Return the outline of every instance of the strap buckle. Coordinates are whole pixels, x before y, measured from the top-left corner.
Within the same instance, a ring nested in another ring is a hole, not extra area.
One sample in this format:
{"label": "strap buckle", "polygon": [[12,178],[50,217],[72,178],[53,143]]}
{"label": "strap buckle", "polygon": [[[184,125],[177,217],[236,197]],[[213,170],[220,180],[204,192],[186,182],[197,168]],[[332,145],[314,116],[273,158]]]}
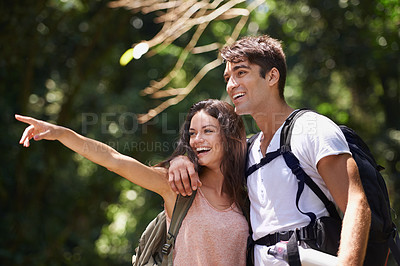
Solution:
{"label": "strap buckle", "polygon": [[281,241],[288,241],[293,233],[293,231],[280,231],[275,233],[276,240],[275,242],[277,243]]}
{"label": "strap buckle", "polygon": [[172,245],[167,243],[165,244],[164,244],[162,248],[162,252],[164,255],[168,255],[170,252]]}
{"label": "strap buckle", "polygon": [[293,231],[278,231],[280,232],[276,232],[269,235],[268,236],[269,243],[266,245],[274,245],[279,242],[282,241],[288,241],[293,233]]}
{"label": "strap buckle", "polygon": [[303,227],[298,230],[298,236],[299,240],[307,241],[308,240],[315,240],[316,238],[316,234],[315,230],[313,226],[305,226],[307,227]]}

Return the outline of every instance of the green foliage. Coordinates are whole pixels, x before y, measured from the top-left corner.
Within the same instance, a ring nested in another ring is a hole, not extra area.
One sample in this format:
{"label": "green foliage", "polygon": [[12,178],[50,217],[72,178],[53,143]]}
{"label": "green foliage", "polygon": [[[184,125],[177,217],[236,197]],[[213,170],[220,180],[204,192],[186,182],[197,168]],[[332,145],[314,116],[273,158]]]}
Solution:
{"label": "green foliage", "polygon": [[[58,123],[106,143],[123,153],[149,164],[155,164],[172,153],[179,128],[190,105],[205,98],[227,98],[222,77],[223,65],[209,72],[186,99],[165,111],[146,124],[138,125],[136,116],[154,107],[159,101],[147,96],[141,96],[140,91],[148,86],[151,79],[159,80],[172,68],[185,45],[189,32],[167,47],[157,47],[158,54],[132,61],[125,67],[119,66],[119,58],[134,43],[151,39],[161,27],[153,22],[155,14],[134,14],[124,9],[110,9],[105,1],[76,0],[72,1],[38,0],[19,4],[15,3],[1,9],[2,28],[0,58],[0,115],[2,123],[0,185],[1,234],[0,259],[6,265],[127,265],[140,235],[149,221],[162,209],[161,197],[142,189],[73,153],[56,142],[32,143],[28,151],[17,145],[24,126],[13,119],[15,112]],[[384,172],[393,205],[399,214],[400,207],[397,192],[400,186],[400,126],[398,116],[398,107],[400,103],[400,80],[399,40],[400,6],[397,0],[364,1],[352,0],[331,1],[327,0],[275,1],[271,0],[257,8],[251,15],[242,34],[268,34],[283,41],[288,61],[288,77],[285,95],[292,107],[310,107],[329,116],[338,123],[346,123],[358,131],[371,147],[379,162],[387,168]],[[177,79],[167,86],[182,87],[206,64],[217,57],[215,50],[199,56],[189,55]],[[225,41],[238,22],[237,18],[224,21],[212,21],[199,40],[199,46]],[[256,132],[258,128],[250,117],[244,117],[248,133]]]}

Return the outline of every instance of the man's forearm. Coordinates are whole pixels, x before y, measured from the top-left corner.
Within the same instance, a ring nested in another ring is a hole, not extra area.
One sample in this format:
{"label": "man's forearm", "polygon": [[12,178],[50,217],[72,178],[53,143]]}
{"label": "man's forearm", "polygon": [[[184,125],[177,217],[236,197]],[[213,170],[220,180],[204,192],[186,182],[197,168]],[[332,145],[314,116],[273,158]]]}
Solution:
{"label": "man's forearm", "polygon": [[370,209],[365,195],[361,195],[357,195],[349,198],[349,203],[347,206],[343,221],[340,245],[339,250],[339,261],[338,265],[363,265],[368,240],[371,216]]}

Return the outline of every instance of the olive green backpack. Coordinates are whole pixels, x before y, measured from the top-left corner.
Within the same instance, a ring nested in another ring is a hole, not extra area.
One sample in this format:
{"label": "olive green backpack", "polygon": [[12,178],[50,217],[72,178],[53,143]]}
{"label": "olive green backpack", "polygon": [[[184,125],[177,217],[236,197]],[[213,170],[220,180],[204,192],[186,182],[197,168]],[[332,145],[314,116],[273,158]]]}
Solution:
{"label": "olive green backpack", "polygon": [[155,265],[172,266],[172,256],[176,238],[183,220],[185,217],[193,201],[197,191],[193,191],[192,195],[186,197],[179,195],[177,197],[172,216],[169,230],[167,235],[165,210],[157,215],[157,217],[150,222],[142,234],[140,238],[138,247],[135,250],[136,254],[132,256],[132,262],[133,266],[144,266],[142,265],[151,266]]}

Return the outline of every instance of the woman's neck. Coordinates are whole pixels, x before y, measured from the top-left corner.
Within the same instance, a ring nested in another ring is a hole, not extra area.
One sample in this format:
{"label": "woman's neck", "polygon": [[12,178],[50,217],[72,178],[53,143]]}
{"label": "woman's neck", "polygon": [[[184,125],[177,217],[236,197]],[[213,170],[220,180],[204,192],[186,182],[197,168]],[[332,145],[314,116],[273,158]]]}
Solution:
{"label": "woman's neck", "polygon": [[220,169],[212,169],[205,167],[204,167],[201,172],[200,179],[203,185],[209,188],[212,188],[217,193],[221,196],[224,192],[224,177]]}
{"label": "woman's neck", "polygon": [[207,168],[202,170],[203,171],[200,177],[203,184],[201,190],[204,196],[211,205],[215,208],[221,210],[225,210],[231,206],[233,202],[231,196],[227,192],[224,185],[224,177],[220,170],[216,171]]}

